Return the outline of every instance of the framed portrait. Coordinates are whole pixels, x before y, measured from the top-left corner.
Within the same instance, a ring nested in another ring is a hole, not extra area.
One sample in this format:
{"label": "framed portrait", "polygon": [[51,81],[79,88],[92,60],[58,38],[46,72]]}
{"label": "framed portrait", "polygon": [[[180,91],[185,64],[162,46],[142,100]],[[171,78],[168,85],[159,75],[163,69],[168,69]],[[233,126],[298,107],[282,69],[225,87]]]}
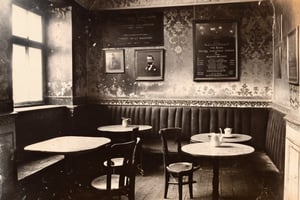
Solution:
{"label": "framed portrait", "polygon": [[124,49],[117,49],[115,50],[105,50],[105,73],[124,73],[125,71],[124,53]]}
{"label": "framed portrait", "polygon": [[287,60],[288,76],[288,80],[290,84],[300,85],[299,84],[299,27],[298,25],[295,29],[288,33],[287,42]]}
{"label": "framed portrait", "polygon": [[227,20],[217,21],[199,20],[195,20],[193,25],[194,49],[194,81],[226,81],[230,80],[234,81],[239,79],[238,54],[238,25],[236,21]]}
{"label": "framed portrait", "polygon": [[135,60],[136,76],[136,80],[140,81],[163,80],[164,66],[164,50],[162,49],[144,49],[140,50],[135,50]]}

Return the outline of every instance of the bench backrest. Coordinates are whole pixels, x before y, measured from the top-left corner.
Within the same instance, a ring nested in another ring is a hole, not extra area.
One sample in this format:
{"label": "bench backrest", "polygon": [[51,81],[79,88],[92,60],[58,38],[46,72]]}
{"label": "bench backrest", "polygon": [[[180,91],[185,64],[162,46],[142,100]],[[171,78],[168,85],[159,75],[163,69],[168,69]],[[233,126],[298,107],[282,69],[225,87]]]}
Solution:
{"label": "bench backrest", "polygon": [[266,137],[265,150],[268,155],[277,167],[282,174],[284,172],[285,152],[285,144],[286,126],[286,122],[284,118],[285,114],[282,113],[276,110],[272,109],[269,114],[268,123],[266,134]]}
{"label": "bench backrest", "polygon": [[241,133],[250,135],[254,138],[250,143],[258,150],[264,149],[269,110],[268,108],[230,108],[190,107],[181,107],[150,106],[127,106],[122,105],[114,106],[106,106],[102,105],[97,108],[98,114],[98,118],[101,122],[101,124],[121,124],[121,117],[128,117],[132,119],[132,124],[141,124],[152,125],[152,136],[159,137],[158,132],[160,128],[174,127],[178,127],[182,128],[183,133],[186,138],[190,138],[191,135],[208,132],[219,132],[219,128],[232,127],[234,133]]}

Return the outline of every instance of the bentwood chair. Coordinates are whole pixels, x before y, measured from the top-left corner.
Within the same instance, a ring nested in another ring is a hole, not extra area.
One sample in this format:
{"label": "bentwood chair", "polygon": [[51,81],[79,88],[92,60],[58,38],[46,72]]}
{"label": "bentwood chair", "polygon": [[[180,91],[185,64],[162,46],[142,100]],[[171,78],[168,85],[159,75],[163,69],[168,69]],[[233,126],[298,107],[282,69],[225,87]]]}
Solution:
{"label": "bentwood chair", "polygon": [[[134,127],[132,130],[132,131],[125,132],[123,133],[119,133],[126,137],[127,138],[123,137],[120,141],[120,137],[119,140],[117,140],[119,143],[122,142],[133,140],[137,139],[138,135],[139,128],[138,127]],[[111,165],[114,166],[118,166],[122,165],[123,161],[123,158],[121,157],[115,157],[117,158],[112,158],[111,161]],[[108,167],[107,166],[107,161],[104,161],[104,166]],[[116,140],[112,140],[115,142],[117,141]],[[140,138],[138,139],[140,140]],[[138,142],[140,143],[140,141]]]}
{"label": "bentwood chair", "polygon": [[[188,184],[189,188],[190,198],[193,198],[193,193],[192,184],[196,182],[193,179],[193,172],[201,167],[197,166],[194,166],[193,162],[183,161],[183,157],[181,151],[181,146],[182,132],[181,128],[164,128],[159,131],[161,137],[163,148],[164,173],[165,177],[165,181],[164,198],[167,198],[169,184],[178,184],[179,200],[183,199],[182,198],[182,189],[183,185]],[[176,142],[177,148],[177,152],[170,152],[168,147],[175,144]],[[184,177],[187,177],[187,181],[184,181]]]}
{"label": "bentwood chair", "polygon": [[[129,142],[119,143],[113,144],[110,148],[109,153],[109,157],[106,162],[106,166],[104,168],[105,174],[102,175],[94,179],[91,183],[92,187],[96,188],[98,190],[105,192],[107,198],[111,199],[115,196],[119,196],[126,195],[129,200],[135,200],[135,178],[137,169],[136,164],[136,156],[140,148],[140,139],[138,138]],[[122,158],[122,164],[114,165],[113,158]]]}

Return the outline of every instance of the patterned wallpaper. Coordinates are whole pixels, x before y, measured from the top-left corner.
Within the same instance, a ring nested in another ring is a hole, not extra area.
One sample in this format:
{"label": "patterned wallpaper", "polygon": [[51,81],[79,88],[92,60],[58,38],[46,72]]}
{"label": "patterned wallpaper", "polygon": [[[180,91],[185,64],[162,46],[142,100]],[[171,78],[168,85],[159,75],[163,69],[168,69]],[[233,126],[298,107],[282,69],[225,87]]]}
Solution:
{"label": "patterned wallpaper", "polygon": [[0,3],[0,11],[1,9],[0,16],[0,113],[2,113],[9,112],[13,110],[12,89],[12,84],[11,63],[11,27],[11,0],[1,0]]}
{"label": "patterned wallpaper", "polygon": [[300,15],[299,11],[300,3],[299,1],[274,0],[275,10],[275,15],[276,13],[275,19],[274,30],[274,45],[275,49],[281,49],[281,59],[279,59],[279,62],[275,69],[278,69],[281,75],[274,78],[274,97],[273,101],[278,104],[280,104],[295,111],[300,112],[300,104],[299,100],[300,96],[299,91],[299,85],[289,84],[288,80],[287,63],[287,36],[290,31],[294,29],[298,25],[300,24]]}
{"label": "patterned wallpaper", "polygon": [[5,101],[9,100],[10,96],[10,92],[9,92],[11,88],[10,81],[11,74],[10,73],[10,40],[11,34],[10,15],[11,17],[10,10],[11,12],[10,4],[10,0],[2,0],[0,3],[0,11],[1,9],[0,16],[0,87],[0,101]]}
{"label": "patterned wallpaper", "polygon": [[77,38],[74,40],[77,42],[73,42],[73,55],[76,55],[75,57],[73,56],[73,74],[74,78],[73,81],[74,87],[73,94],[75,98],[81,98],[86,96],[87,95],[87,91],[86,89],[87,85],[86,78],[87,74],[86,63],[87,46],[88,28],[88,19],[86,10],[85,10],[78,6],[79,7],[73,7],[72,23],[74,27],[73,30],[73,38]]}
{"label": "patterned wallpaper", "polygon": [[73,87],[73,83],[72,52],[72,20],[71,7],[66,7],[68,8],[54,10],[50,13],[48,29],[48,42],[49,48],[47,74],[47,94],[46,99],[50,104],[54,102],[57,103],[56,100],[64,98],[63,104],[72,104]]}
{"label": "patterned wallpaper", "polygon": [[[125,74],[104,74],[104,67],[103,52],[101,46],[101,13],[96,14],[97,19],[91,19],[91,30],[89,43],[88,74],[88,95],[91,99],[120,98],[155,99],[240,99],[248,100],[253,99],[270,100],[272,95],[272,9],[267,5],[257,6],[257,3],[241,4],[213,5],[189,7],[164,8],[164,31],[165,69],[164,80],[155,82],[147,81],[135,81],[134,58],[134,50],[139,48],[125,48]],[[230,19],[238,21],[239,25],[239,49],[240,81],[214,82],[193,82],[193,42],[192,25],[194,19],[206,19],[210,20],[219,19]]]}

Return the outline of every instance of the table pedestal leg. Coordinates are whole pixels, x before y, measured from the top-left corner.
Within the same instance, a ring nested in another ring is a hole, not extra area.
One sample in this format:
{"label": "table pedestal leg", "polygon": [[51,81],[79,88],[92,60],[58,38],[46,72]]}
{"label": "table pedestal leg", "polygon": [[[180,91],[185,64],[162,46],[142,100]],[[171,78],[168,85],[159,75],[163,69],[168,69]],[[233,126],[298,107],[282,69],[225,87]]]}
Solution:
{"label": "table pedestal leg", "polygon": [[213,186],[212,190],[213,190],[212,192],[213,200],[218,200],[219,198],[219,160],[216,158],[214,158],[213,161],[213,177],[212,188]]}

